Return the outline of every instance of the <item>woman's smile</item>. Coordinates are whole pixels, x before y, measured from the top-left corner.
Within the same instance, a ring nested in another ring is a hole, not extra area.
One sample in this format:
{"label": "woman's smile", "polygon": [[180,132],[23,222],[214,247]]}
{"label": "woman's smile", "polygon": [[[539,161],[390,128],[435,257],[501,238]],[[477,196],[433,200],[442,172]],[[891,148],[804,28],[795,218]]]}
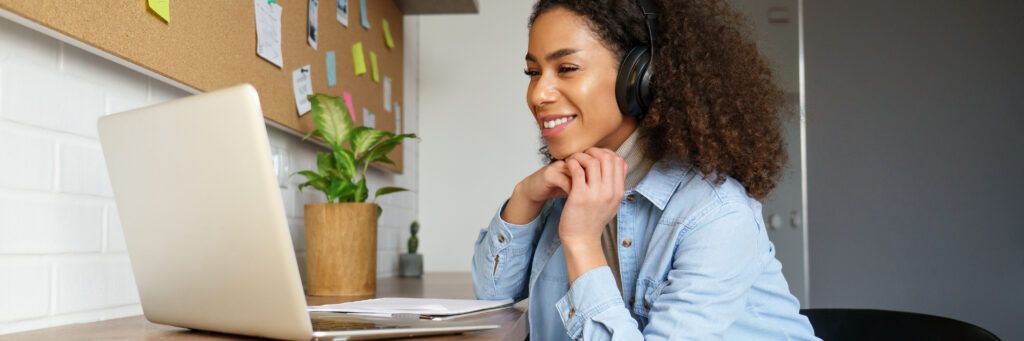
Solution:
{"label": "woman's smile", "polygon": [[541,129],[542,136],[546,139],[554,137],[566,129],[570,124],[574,122],[577,117],[575,114],[564,115],[556,114],[541,116],[539,120]]}

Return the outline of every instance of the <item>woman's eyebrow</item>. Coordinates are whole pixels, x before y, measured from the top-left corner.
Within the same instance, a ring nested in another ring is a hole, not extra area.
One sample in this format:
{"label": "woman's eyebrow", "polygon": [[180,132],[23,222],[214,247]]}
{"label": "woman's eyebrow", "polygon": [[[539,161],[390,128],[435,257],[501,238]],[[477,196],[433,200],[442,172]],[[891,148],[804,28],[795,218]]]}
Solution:
{"label": "woman's eyebrow", "polygon": [[[545,60],[548,61],[556,60],[563,57],[570,55],[579,51],[579,49],[567,48],[563,48],[548,54],[545,58]],[[527,53],[525,60],[530,61],[537,62],[537,59],[531,54]]]}

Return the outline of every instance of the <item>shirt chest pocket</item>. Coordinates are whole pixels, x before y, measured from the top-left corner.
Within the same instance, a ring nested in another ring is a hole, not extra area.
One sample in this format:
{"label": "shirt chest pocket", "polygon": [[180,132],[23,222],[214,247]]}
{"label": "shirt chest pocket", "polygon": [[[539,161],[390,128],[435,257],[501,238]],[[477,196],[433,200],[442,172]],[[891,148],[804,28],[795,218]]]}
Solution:
{"label": "shirt chest pocket", "polygon": [[638,282],[637,290],[633,298],[631,298],[629,303],[632,308],[634,314],[644,319],[644,323],[649,318],[651,310],[655,301],[660,295],[669,282],[666,280],[656,280],[649,278],[644,278]]}

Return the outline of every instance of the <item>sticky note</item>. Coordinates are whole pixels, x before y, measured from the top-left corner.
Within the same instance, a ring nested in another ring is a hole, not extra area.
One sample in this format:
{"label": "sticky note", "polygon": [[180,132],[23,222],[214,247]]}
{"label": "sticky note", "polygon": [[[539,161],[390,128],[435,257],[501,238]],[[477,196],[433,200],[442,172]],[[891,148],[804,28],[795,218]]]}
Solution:
{"label": "sticky note", "polygon": [[265,0],[254,0],[257,37],[257,54],[264,59],[281,68],[283,67],[283,60],[281,46],[281,16],[282,10],[281,6],[275,3],[269,3]]}
{"label": "sticky note", "polygon": [[353,56],[354,71],[356,76],[366,73],[366,66],[363,49],[363,46],[361,42],[356,42],[353,46],[352,50]]}
{"label": "sticky note", "polygon": [[368,15],[366,5],[366,0],[360,0],[359,2],[360,14],[361,23],[364,28],[369,29],[370,27],[370,23],[368,19]]}
{"label": "sticky note", "polygon": [[342,25],[346,27],[349,25],[349,21],[348,17],[349,7],[348,0],[336,0],[336,18],[338,22]]}
{"label": "sticky note", "polygon": [[379,82],[380,80],[378,65],[377,56],[373,51],[370,51],[370,59],[372,71],[372,78],[374,82]]}
{"label": "sticky note", "polygon": [[384,106],[385,111],[390,112],[392,111],[391,105],[392,89],[392,85],[391,80],[388,76],[384,76],[383,88]]}
{"label": "sticky note", "polygon": [[404,131],[402,131],[401,108],[400,104],[397,102],[394,103],[395,123],[395,132],[396,134],[400,134]]}
{"label": "sticky note", "polygon": [[389,23],[386,19],[382,19],[382,27],[384,34],[385,43],[388,49],[389,48],[394,48],[394,43],[393,38],[390,31]]}
{"label": "sticky note", "polygon": [[375,122],[375,114],[367,109],[368,108],[363,108],[363,126],[376,129]]}
{"label": "sticky note", "polygon": [[356,118],[354,110],[352,95],[348,92],[347,91],[343,93],[343,97],[347,107],[350,116],[353,122],[355,122]]}
{"label": "sticky note", "polygon": [[327,79],[329,88],[335,85],[337,81],[336,78],[336,60],[334,51],[326,51],[326,59]]}
{"label": "sticky note", "polygon": [[309,101],[307,96],[313,94],[311,79],[311,74],[310,66],[308,64],[300,68],[293,71],[293,90],[296,103],[296,109],[300,117],[311,110],[311,104]]}
{"label": "sticky note", "polygon": [[171,16],[170,18],[169,6],[170,0],[147,0],[148,7],[159,16],[166,22],[169,23]]}

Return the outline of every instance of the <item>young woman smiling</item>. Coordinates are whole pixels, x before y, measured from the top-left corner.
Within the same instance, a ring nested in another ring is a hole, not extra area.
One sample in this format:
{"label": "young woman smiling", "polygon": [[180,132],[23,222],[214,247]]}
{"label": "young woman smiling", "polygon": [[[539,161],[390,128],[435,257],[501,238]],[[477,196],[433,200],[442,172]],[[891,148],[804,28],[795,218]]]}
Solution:
{"label": "young woman smiling", "polygon": [[[779,128],[782,95],[736,14],[721,0],[539,0],[531,17],[526,73],[530,78],[527,102],[546,145],[541,151],[552,161],[518,183],[476,243],[472,269],[476,293],[481,299],[529,299],[529,333],[534,340],[584,339],[588,340],[693,339],[816,339],[808,320],[799,313],[799,302],[791,295],[765,230],[760,202],[776,184],[785,159]],[[634,46],[652,47],[649,105],[623,103],[620,65],[630,65]]]}

